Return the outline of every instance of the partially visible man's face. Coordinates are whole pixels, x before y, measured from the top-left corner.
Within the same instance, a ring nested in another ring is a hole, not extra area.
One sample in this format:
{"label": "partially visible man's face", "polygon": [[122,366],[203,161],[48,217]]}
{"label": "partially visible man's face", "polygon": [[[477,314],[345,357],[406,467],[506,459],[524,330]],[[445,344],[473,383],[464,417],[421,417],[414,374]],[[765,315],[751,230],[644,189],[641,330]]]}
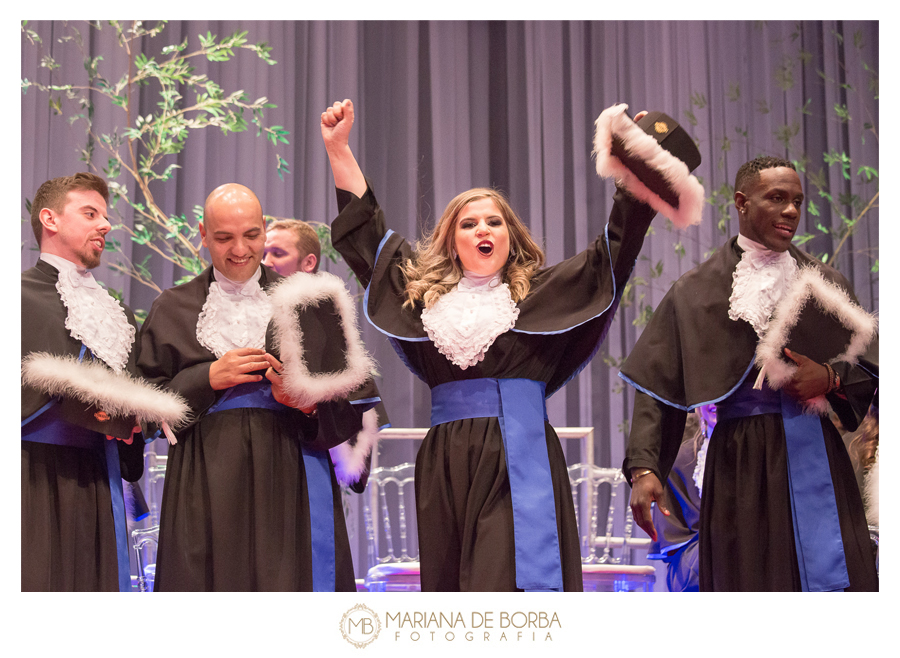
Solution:
{"label": "partially visible man's face", "polygon": [[787,250],[798,227],[804,197],[799,177],[795,171],[787,167],[775,167],[762,170],[758,179],[751,184],[743,193],[735,192],[735,203],[739,211],[739,219],[740,233],[774,251],[781,252]]}
{"label": "partially visible man's face", "polygon": [[265,228],[259,202],[249,189],[238,185],[226,185],[216,189],[207,201],[203,223],[200,226],[202,243],[209,251],[214,267],[228,278],[236,282],[246,281],[254,274],[261,261],[265,244]]}
{"label": "partially visible man's face", "polygon": [[305,254],[300,254],[296,242],[294,234],[290,230],[277,229],[269,231],[266,235],[263,264],[273,269],[283,276],[288,276],[300,270],[300,262]]}
{"label": "partially visible man's face", "polygon": [[105,235],[111,228],[107,215],[107,205],[101,194],[93,190],[74,190],[67,193],[66,202],[61,214],[56,214],[58,231],[57,238],[58,255],[91,270],[98,266],[105,246]]}

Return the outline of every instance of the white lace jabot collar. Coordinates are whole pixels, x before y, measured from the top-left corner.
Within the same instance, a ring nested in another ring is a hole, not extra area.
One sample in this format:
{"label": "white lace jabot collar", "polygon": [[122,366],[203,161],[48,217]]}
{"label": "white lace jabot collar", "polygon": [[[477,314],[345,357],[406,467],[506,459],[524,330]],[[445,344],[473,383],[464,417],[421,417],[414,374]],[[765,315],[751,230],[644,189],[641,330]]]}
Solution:
{"label": "white lace jabot collar", "polygon": [[461,369],[465,369],[482,361],[486,352],[498,336],[512,328],[519,314],[519,310],[513,301],[507,284],[503,283],[499,272],[484,277],[465,271],[464,276],[453,290],[441,296],[435,304],[422,312],[422,323],[429,337],[440,352]]}
{"label": "white lace jabot collar", "polygon": [[228,351],[242,347],[265,348],[265,332],[272,313],[272,306],[267,294],[260,286],[261,267],[246,282],[236,282],[229,279],[213,267],[214,280],[211,284],[206,301],[198,317],[196,334],[200,344],[220,358]]}
{"label": "white lace jabot collar", "polygon": [[783,252],[775,252],[739,233],[736,243],[744,252],[733,274],[732,294],[730,298],[729,317],[733,320],[742,319],[749,322],[759,337],[765,333],[773,311],[799,272],[797,263],[787,250]]}
{"label": "white lace jabot collar", "polygon": [[135,328],[129,323],[124,310],[117,300],[95,280],[91,272],[71,261],[53,254],[42,253],[40,259],[48,263],[59,271],[56,288],[67,311],[65,326],[73,338],[80,341],[96,356],[117,372],[121,372],[127,363],[136,333]]}

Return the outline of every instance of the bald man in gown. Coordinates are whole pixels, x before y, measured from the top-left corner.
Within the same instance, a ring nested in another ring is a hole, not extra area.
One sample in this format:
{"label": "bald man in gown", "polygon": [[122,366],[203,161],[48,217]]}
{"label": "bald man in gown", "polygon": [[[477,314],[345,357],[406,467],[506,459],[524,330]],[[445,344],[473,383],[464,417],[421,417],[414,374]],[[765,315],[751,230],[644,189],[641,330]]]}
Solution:
{"label": "bald man in gown", "polygon": [[[159,591],[314,591],[355,590],[351,556],[339,493],[327,449],[357,435],[361,428],[361,417],[346,400],[323,402],[304,409],[293,408],[280,383],[281,362],[265,348],[272,305],[268,291],[282,277],[261,263],[266,237],[261,204],[251,190],[239,184],[226,184],[215,189],[206,200],[200,231],[203,245],[209,250],[212,265],[189,282],[164,291],[154,303],[141,332],[142,351],[139,366],[146,379],[184,395],[193,411],[193,422],[177,434],[177,443],[170,446],[162,505],[155,589]],[[309,484],[318,476],[324,486]]]}

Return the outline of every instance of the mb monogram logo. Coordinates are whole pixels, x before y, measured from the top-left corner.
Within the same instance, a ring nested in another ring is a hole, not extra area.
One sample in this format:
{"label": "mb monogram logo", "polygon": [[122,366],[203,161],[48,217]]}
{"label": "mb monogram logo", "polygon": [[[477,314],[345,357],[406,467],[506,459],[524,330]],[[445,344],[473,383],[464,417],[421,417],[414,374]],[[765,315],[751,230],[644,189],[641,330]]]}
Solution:
{"label": "mb monogram logo", "polygon": [[381,630],[381,622],[377,614],[364,604],[357,604],[343,615],[340,624],[340,628],[344,639],[358,648],[363,648],[375,640]]}

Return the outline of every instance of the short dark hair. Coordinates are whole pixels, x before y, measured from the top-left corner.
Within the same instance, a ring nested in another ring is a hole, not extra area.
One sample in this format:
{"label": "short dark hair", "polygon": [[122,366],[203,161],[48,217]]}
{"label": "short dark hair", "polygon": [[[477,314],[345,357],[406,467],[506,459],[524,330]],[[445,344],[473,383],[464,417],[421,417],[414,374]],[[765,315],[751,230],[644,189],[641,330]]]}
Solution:
{"label": "short dark hair", "polygon": [[65,207],[67,196],[70,191],[83,190],[98,192],[103,198],[105,202],[109,202],[109,192],[107,184],[103,179],[93,173],[85,172],[79,172],[71,176],[59,177],[44,182],[38,189],[33,200],[31,210],[31,223],[34,234],[40,246],[42,235],[42,225],[40,221],[40,213],[43,208],[48,208],[57,213],[62,213]]}
{"label": "short dark hair", "polygon": [[744,191],[745,187],[759,178],[761,171],[765,169],[785,167],[796,171],[795,165],[790,161],[780,158],[772,156],[760,156],[747,162],[740,167],[736,175],[735,182],[735,191]]}

